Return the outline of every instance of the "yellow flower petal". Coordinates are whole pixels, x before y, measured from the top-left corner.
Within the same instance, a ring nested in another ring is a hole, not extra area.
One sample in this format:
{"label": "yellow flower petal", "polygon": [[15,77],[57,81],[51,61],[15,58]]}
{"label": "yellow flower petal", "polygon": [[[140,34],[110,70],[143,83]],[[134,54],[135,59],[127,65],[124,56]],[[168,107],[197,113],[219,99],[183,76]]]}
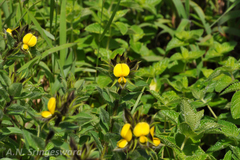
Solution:
{"label": "yellow flower petal", "polygon": [[54,114],[56,106],[56,99],[53,97],[51,97],[48,102],[48,110],[52,113],[50,114]]}
{"label": "yellow flower petal", "polygon": [[12,32],[13,30],[9,28],[5,31],[8,33],[12,36]]}
{"label": "yellow flower petal", "polygon": [[150,129],[150,133],[153,138],[154,136],[154,131],[155,127],[154,126]]}
{"label": "yellow flower petal", "polygon": [[37,42],[37,37],[32,34],[33,33],[30,33],[26,34],[23,38],[23,43],[26,44],[31,47],[35,46]]}
{"label": "yellow flower petal", "polygon": [[150,128],[148,123],[144,122],[139,122],[135,127],[133,133],[134,131],[134,135],[137,137],[148,135],[149,133]]}
{"label": "yellow flower petal", "polygon": [[126,79],[124,77],[120,77],[118,80],[118,83],[121,84],[125,84],[126,83]]}
{"label": "yellow flower petal", "polygon": [[128,65],[124,63],[120,63],[115,66],[113,71],[115,76],[118,77],[125,77],[129,75],[130,71],[130,69]]}
{"label": "yellow flower petal", "polygon": [[120,148],[122,148],[126,147],[128,143],[127,140],[123,139],[121,139],[121,140],[117,142],[117,146]]}
{"label": "yellow flower petal", "polygon": [[130,140],[131,142],[132,136],[131,125],[128,123],[126,124],[122,127],[121,134],[121,136],[129,142]]}
{"label": "yellow flower petal", "polygon": [[143,136],[139,136],[141,137],[139,139],[140,143],[146,143],[148,141],[147,137]]}
{"label": "yellow flower petal", "polygon": [[47,111],[44,111],[41,113],[42,117],[46,118],[50,118],[52,116],[51,112]]}
{"label": "yellow flower petal", "polygon": [[22,47],[23,50],[28,50],[29,48],[29,46],[25,44],[23,44]]}
{"label": "yellow flower petal", "polygon": [[153,140],[153,144],[156,146],[158,146],[161,142],[159,138],[155,138],[154,136]]}

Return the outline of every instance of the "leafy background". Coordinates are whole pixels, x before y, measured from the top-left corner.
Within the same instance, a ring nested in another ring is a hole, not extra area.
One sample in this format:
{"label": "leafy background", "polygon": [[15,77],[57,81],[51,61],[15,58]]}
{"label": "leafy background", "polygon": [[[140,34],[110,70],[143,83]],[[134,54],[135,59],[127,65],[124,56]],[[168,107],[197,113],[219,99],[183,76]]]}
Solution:
{"label": "leafy background", "polygon": [[[239,132],[240,105],[239,60],[238,52],[240,48],[237,44],[240,36],[239,22],[239,0],[146,0],[84,0],[38,1],[28,0],[24,1],[0,0],[1,13],[0,20],[0,51],[1,55],[0,86],[0,156],[15,159],[78,159],[79,157],[70,154],[58,155],[28,155],[28,150],[42,150],[46,151],[57,150],[65,151],[77,148],[83,152],[81,159],[196,159],[202,160],[209,159],[240,159]],[[125,122],[124,117],[124,110],[129,110],[132,115],[137,112],[142,115],[146,115],[154,120],[156,131],[155,136],[161,139],[161,147],[149,150],[138,145],[135,149],[115,152],[117,141],[121,139],[120,131]],[[136,60],[140,62],[138,70],[131,79],[129,78],[126,87],[119,94],[119,86],[109,66],[108,62],[115,57],[123,54],[132,60]],[[27,24],[30,31],[38,37],[37,45],[30,49],[32,57],[27,53],[21,50],[22,35],[18,41],[5,33],[7,28],[13,29],[19,26],[23,28]],[[52,119],[48,120],[41,118],[41,112],[47,109],[48,99],[53,96],[57,98],[57,115]],[[14,153],[19,149],[23,149],[23,153],[16,155],[6,154],[10,148]]]}

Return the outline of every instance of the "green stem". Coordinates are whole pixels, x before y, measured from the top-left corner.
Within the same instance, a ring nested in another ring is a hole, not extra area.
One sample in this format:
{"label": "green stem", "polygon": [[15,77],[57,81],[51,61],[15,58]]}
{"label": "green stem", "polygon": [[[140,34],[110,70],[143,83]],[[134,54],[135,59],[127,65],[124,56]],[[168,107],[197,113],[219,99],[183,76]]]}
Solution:
{"label": "green stem", "polygon": [[184,147],[187,140],[188,140],[188,136],[187,138],[186,136],[181,146],[181,150],[183,150]]}
{"label": "green stem", "polygon": [[134,113],[139,102],[143,93],[145,89],[145,87],[143,87],[143,88],[137,99],[136,103],[135,103],[133,108],[131,112],[131,114],[135,114]]}
{"label": "green stem", "polygon": [[[206,104],[208,108],[216,120],[217,119],[218,119],[216,115],[212,109],[208,104]],[[200,100],[204,103],[205,103],[207,102],[203,99]]]}
{"label": "green stem", "polygon": [[101,159],[100,157],[101,160],[104,159],[104,156],[107,149],[107,144],[105,142],[104,147],[104,148],[101,154]]}

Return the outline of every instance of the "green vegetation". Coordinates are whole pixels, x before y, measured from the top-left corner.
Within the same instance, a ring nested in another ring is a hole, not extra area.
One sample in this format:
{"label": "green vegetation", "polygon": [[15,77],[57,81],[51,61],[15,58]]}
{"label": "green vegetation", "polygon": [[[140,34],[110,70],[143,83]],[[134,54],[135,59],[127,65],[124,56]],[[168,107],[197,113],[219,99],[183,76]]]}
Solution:
{"label": "green vegetation", "polygon": [[40,1],[28,0],[22,1],[0,0],[0,126],[0,160],[21,159],[42,160],[46,159],[57,160],[73,159],[78,160],[104,159],[119,160],[155,160],[159,159],[194,160],[224,160],[240,160],[240,90],[240,68],[239,53],[240,48],[237,44],[240,37],[240,23],[239,19],[240,9],[240,0],[80,0]]}

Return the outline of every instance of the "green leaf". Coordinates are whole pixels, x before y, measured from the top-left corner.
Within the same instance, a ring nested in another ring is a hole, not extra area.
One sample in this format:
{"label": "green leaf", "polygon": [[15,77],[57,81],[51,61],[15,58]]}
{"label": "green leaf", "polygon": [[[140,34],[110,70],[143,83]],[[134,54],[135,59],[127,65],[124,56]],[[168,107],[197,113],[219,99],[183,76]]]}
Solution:
{"label": "green leaf", "polygon": [[158,94],[160,93],[155,92],[157,91],[152,90],[148,91],[159,101],[161,101],[159,102],[163,101],[163,98]]}
{"label": "green leaf", "polygon": [[239,135],[239,131],[235,124],[232,123],[227,121],[221,120],[218,121],[218,122],[221,126],[222,133],[228,137],[231,138],[235,138]]}
{"label": "green leaf", "polygon": [[231,113],[233,118],[236,119],[240,118],[240,91],[238,91],[232,96],[231,103]]}
{"label": "green leaf", "polygon": [[4,83],[2,84],[7,84],[5,85],[10,86],[12,82],[11,81],[11,80],[7,74],[8,73],[2,70],[0,70],[0,80]]}
{"label": "green leaf", "polygon": [[128,29],[128,28],[127,24],[121,22],[117,22],[115,23],[118,28],[123,36],[124,35],[127,33]]}
{"label": "green leaf", "polygon": [[11,35],[7,33],[7,40],[8,46],[9,44],[11,48],[13,48],[16,41]]}
{"label": "green leaf", "polygon": [[240,159],[240,148],[236,146],[237,147],[230,145],[230,148],[235,156],[238,158],[236,159]]}
{"label": "green leaf", "polygon": [[95,33],[100,34],[104,33],[103,32],[103,28],[99,25],[101,24],[95,23],[93,23],[89,25],[85,28],[86,31]]}
{"label": "green leaf", "polygon": [[216,82],[215,89],[216,92],[220,92],[230,84],[232,83],[232,78],[231,77],[227,75],[224,75]]}
{"label": "green leaf", "polygon": [[[5,50],[5,43],[4,39],[0,34],[0,50],[1,52]],[[1,23],[1,22],[0,21],[0,23]]]}
{"label": "green leaf", "polygon": [[156,63],[154,63],[154,64],[152,68],[153,68],[153,72],[155,76],[158,75],[159,75],[164,72],[168,65],[169,61],[169,59],[164,59]]}
{"label": "green leaf", "polygon": [[187,46],[189,44],[185,42],[180,40],[177,38],[173,37],[169,43],[168,44],[166,48],[166,52],[170,51],[171,49],[183,46]]}
{"label": "green leaf", "polygon": [[229,150],[225,155],[223,160],[231,160],[232,158],[232,152]]}
{"label": "green leaf", "polygon": [[0,87],[0,96],[6,100],[8,103],[10,100],[10,99],[7,91],[1,86]]}
{"label": "green leaf", "polygon": [[200,125],[200,121],[203,116],[204,110],[202,110],[196,113],[196,111],[195,111],[187,100],[182,100],[181,107],[182,116],[184,117],[185,122],[189,124],[192,129],[195,130]]}
{"label": "green leaf", "polygon": [[108,124],[109,127],[110,123],[110,117],[108,112],[102,108],[100,108],[100,113],[99,114],[100,118],[103,122]]}
{"label": "green leaf", "polygon": [[92,131],[90,131],[91,134],[94,139],[98,149],[99,149],[101,153],[103,149],[103,148],[101,143],[99,139],[99,137],[97,133],[98,132]]}
{"label": "green leaf", "polygon": [[220,95],[221,95],[231,92],[240,90],[240,82],[232,84],[230,86],[223,91]]}
{"label": "green leaf", "polygon": [[176,124],[178,124],[179,120],[178,119],[180,113],[177,112],[173,110],[162,110],[158,113],[162,114],[168,118],[173,122]]}
{"label": "green leaf", "polygon": [[158,137],[161,141],[162,143],[169,147],[173,149],[173,148],[179,150],[181,149],[176,145],[175,139],[172,137],[168,137],[161,135],[156,135],[156,137]]}
{"label": "green leaf", "polygon": [[110,83],[112,82],[111,78],[108,76],[99,75],[97,78],[97,80],[96,80],[98,85],[99,85],[100,88],[104,88],[105,87]]}
{"label": "green leaf", "polygon": [[113,22],[114,21],[115,21],[122,17],[126,15],[129,10],[130,9],[125,9],[117,11],[115,15],[114,16]]}
{"label": "green leaf", "polygon": [[23,87],[21,83],[15,83],[11,84],[11,86],[9,88],[9,94],[14,97],[18,97],[22,94],[21,93]]}
{"label": "green leaf", "polygon": [[231,142],[231,141],[224,139],[218,141],[207,150],[209,152],[213,152],[221,150],[228,147]]}
{"label": "green leaf", "polygon": [[21,114],[26,111],[26,107],[22,106],[18,104],[14,104],[10,105],[7,109],[8,112],[7,113],[11,115],[16,115]]}

